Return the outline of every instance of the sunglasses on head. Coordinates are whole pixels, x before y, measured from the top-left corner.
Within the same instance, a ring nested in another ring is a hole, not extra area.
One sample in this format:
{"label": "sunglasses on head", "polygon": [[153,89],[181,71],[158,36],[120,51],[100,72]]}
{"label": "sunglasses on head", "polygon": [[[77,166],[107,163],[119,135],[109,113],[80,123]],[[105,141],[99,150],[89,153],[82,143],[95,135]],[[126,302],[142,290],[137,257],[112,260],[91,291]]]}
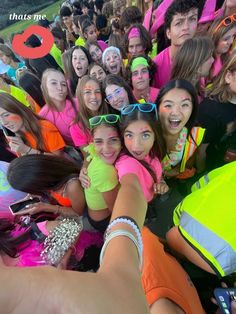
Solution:
{"label": "sunglasses on head", "polygon": [[89,123],[90,127],[93,127],[101,124],[103,121],[109,124],[114,124],[120,121],[120,116],[115,114],[106,114],[108,115],[103,115],[95,116],[89,119]]}
{"label": "sunglasses on head", "polygon": [[152,103],[139,103],[135,104],[131,104],[126,106],[121,109],[121,115],[127,115],[131,113],[135,110],[140,110],[138,111],[146,113],[153,112],[154,110],[155,114],[157,120],[158,118],[156,104]]}
{"label": "sunglasses on head", "polygon": [[236,22],[236,13],[223,19],[215,29],[214,32],[215,33],[223,26],[227,27],[228,26],[234,22]]}

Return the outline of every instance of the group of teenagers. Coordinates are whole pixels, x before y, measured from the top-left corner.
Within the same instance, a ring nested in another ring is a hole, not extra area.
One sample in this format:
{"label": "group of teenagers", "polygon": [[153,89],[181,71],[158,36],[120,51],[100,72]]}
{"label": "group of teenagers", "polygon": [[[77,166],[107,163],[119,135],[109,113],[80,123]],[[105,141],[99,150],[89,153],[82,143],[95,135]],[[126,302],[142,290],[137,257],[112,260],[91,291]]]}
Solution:
{"label": "group of teenagers", "polygon": [[[3,201],[7,187],[25,193],[25,200],[37,199],[12,216],[10,212],[0,219],[0,273],[5,286],[0,291],[0,304],[5,313],[140,313],[211,313],[201,303],[198,293],[184,268],[184,264],[195,265],[202,270],[202,280],[209,274],[215,278],[232,277],[236,270],[236,239],[233,234],[236,220],[234,195],[236,167],[236,55],[234,51],[236,31],[236,0],[214,1],[177,0],[143,1],[141,10],[128,1],[86,1],[62,2],[59,13],[53,24],[46,20],[39,24],[51,31],[55,41],[49,54],[37,59],[23,59],[15,54],[8,43],[0,43],[0,59],[5,70],[0,79],[1,169],[1,197]],[[26,41],[27,46],[38,47],[42,44],[37,36],[31,35]],[[232,301],[232,314],[236,306]]]}

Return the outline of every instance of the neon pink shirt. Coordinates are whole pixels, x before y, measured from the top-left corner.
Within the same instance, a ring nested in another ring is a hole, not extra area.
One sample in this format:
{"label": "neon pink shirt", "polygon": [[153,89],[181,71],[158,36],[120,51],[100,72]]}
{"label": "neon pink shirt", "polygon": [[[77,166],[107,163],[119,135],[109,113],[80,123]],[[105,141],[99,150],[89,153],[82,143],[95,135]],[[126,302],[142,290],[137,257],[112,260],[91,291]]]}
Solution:
{"label": "neon pink shirt", "polygon": [[70,132],[70,127],[77,114],[79,107],[77,98],[73,98],[74,102],[76,110],[76,112],[72,105],[71,101],[67,99],[66,102],[65,108],[60,112],[50,108],[47,104],[44,105],[40,111],[39,114],[42,118],[47,120],[51,122],[56,126],[63,138],[67,145],[73,145],[73,141]]}
{"label": "neon pink shirt", "polygon": [[154,87],[150,87],[149,94],[149,102],[155,103],[156,100],[159,93],[159,89],[158,89]]}
{"label": "neon pink shirt", "polygon": [[70,128],[70,132],[72,140],[73,140],[74,146],[79,147],[86,145],[87,145],[92,141],[92,137],[90,131],[88,130],[83,130],[83,128],[80,122],[76,124],[73,124]]}
{"label": "neon pink shirt", "polygon": [[108,46],[104,41],[100,40],[97,41],[99,46],[100,46],[101,50],[104,51]]}
{"label": "neon pink shirt", "polygon": [[[152,103],[156,103],[155,102],[159,93],[159,89],[158,89],[154,87],[150,87],[149,90],[149,97],[147,101]],[[143,99],[137,99],[134,94],[134,90],[133,92],[133,96],[141,103]]]}
{"label": "neon pink shirt", "polygon": [[[135,174],[138,178],[145,197],[148,203],[152,200],[154,195],[154,191],[153,186],[154,182],[152,177],[146,168],[136,159],[132,157],[126,155],[122,155],[118,160],[115,165],[116,168],[118,173],[119,181],[127,174]],[[147,157],[145,157],[144,161],[146,161],[156,175],[158,182],[160,182],[162,174],[162,167],[160,162],[158,158],[151,159],[148,155]]]}
{"label": "neon pink shirt", "polygon": [[169,81],[171,77],[172,63],[170,56],[170,47],[168,47],[165,49],[156,56],[153,60],[157,67],[156,71],[154,75],[154,81],[153,86],[157,88],[161,88]]}
{"label": "neon pink shirt", "polygon": [[219,73],[220,72],[223,65],[220,57],[221,56],[217,57],[216,57],[212,66],[212,78],[216,77]]}

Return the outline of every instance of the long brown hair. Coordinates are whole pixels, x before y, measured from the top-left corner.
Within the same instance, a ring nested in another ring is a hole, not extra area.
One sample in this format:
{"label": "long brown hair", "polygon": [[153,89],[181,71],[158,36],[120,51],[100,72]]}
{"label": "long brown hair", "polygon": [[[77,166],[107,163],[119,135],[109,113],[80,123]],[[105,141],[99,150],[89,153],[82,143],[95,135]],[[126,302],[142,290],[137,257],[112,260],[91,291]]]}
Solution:
{"label": "long brown hair", "polygon": [[236,74],[236,53],[235,50],[227,61],[223,66],[220,72],[216,78],[214,79],[211,87],[209,92],[208,93],[208,97],[212,98],[216,98],[221,102],[227,102],[232,99],[232,98],[235,94],[230,88],[229,84],[226,82],[225,78],[227,73],[229,72],[233,74],[235,72]]}
{"label": "long brown hair", "polygon": [[[176,55],[175,60],[173,65],[171,79],[183,79],[187,80],[194,85],[196,85],[196,78],[198,75],[198,71],[201,65],[206,61],[212,56],[214,50],[214,46],[211,38],[205,36],[197,37],[186,40]],[[198,82],[196,87],[199,89],[199,77]]]}
{"label": "long brown hair", "polygon": [[82,126],[84,131],[88,130],[89,128],[89,119],[94,116],[93,115],[91,111],[86,106],[84,100],[84,93],[83,95],[84,88],[87,83],[87,82],[92,81],[96,82],[98,85],[102,95],[102,102],[96,115],[100,115],[108,113],[108,111],[107,104],[103,101],[104,97],[104,96],[101,89],[100,84],[96,79],[89,76],[90,75],[85,75],[80,80],[76,90],[76,96],[77,96],[80,108],[80,111],[75,120],[75,123],[81,123]]}
{"label": "long brown hair", "polygon": [[[42,134],[41,127],[39,121],[42,120],[41,118],[32,112],[32,110],[25,106],[12,96],[10,94],[6,93],[0,93],[0,108],[2,108],[7,111],[11,113],[19,115],[22,118],[24,127],[26,130],[28,132],[33,136],[36,141],[36,148],[41,151],[45,151],[45,145]],[[19,131],[19,133],[24,143],[30,146],[31,146],[29,142],[27,140],[23,132]]]}

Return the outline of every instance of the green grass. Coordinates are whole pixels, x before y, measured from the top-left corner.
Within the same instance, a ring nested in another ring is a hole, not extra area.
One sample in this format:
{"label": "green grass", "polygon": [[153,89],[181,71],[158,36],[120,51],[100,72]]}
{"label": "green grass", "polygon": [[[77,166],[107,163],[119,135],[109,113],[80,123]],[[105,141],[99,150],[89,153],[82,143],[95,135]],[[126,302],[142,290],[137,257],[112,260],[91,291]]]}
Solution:
{"label": "green grass", "polygon": [[[12,33],[15,33],[21,31],[25,29],[30,25],[35,23],[36,22],[32,19],[30,20],[23,20],[15,23],[6,28],[1,30],[0,33],[0,37],[5,38],[3,39],[8,39]],[[60,6],[60,5],[62,1],[60,0],[49,6],[31,15],[33,16],[35,14],[46,15],[46,17],[48,20],[52,20],[53,15],[58,13]],[[24,14],[23,11],[22,14]]]}

